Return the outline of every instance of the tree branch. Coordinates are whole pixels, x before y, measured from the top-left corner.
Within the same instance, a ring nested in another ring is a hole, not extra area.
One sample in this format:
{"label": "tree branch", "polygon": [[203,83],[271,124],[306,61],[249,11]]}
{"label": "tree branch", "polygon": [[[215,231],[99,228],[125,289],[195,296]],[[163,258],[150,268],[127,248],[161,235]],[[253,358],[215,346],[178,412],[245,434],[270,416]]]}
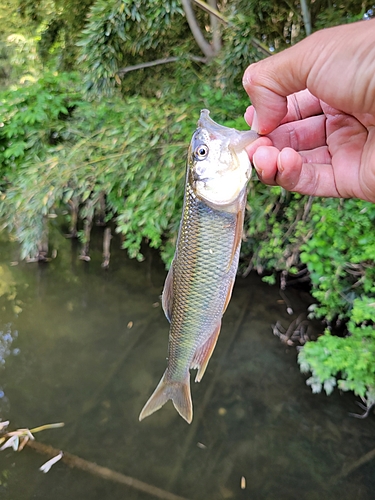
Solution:
{"label": "tree branch", "polygon": [[193,10],[191,4],[191,0],[181,0],[182,5],[185,13],[185,15],[191,31],[198,45],[202,51],[204,55],[208,58],[212,58],[216,55],[211,45],[205,38],[198,24]]}
{"label": "tree branch", "polygon": [[122,75],[129,72],[154,66],[164,64],[175,62],[182,60],[187,59],[198,62],[206,63],[208,59],[202,57],[189,55],[188,57],[172,57],[159,59],[152,61],[141,63],[136,65],[128,66],[119,70],[117,73],[118,75]]}
{"label": "tree branch", "polygon": [[311,15],[307,0],[300,0],[301,10],[302,15],[305,28],[305,31],[307,36],[311,34],[312,30],[311,21]]}
{"label": "tree branch", "polygon": [[219,53],[222,47],[222,40],[221,33],[219,25],[219,21],[223,18],[217,16],[218,12],[216,8],[217,4],[216,0],[208,0],[210,8],[211,8],[212,12],[210,12],[210,22],[212,30],[212,44],[214,52],[217,54]]}
{"label": "tree branch", "polygon": [[[179,496],[157,487],[143,482],[134,478],[112,470],[106,467],[103,467],[74,455],[64,451],[61,461],[70,467],[85,471],[100,478],[122,484],[160,499],[165,500],[187,500],[186,498]],[[29,440],[25,445],[41,454],[53,457],[59,454],[62,451],[51,446],[33,440]]]}
{"label": "tree branch", "polygon": [[209,0],[209,4],[208,4],[202,0],[193,0],[196,5],[200,7],[200,8],[221,21],[225,24],[229,24],[229,20],[217,10],[216,5],[216,0]]}

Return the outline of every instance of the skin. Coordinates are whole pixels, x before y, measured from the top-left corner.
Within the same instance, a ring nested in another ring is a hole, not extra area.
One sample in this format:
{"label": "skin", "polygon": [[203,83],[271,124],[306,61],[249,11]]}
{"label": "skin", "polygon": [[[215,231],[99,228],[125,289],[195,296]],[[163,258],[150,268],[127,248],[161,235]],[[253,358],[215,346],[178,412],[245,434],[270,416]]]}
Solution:
{"label": "skin", "polygon": [[246,110],[245,117],[248,124],[262,136],[248,147],[247,151],[257,171],[260,180],[269,185],[279,185],[288,190],[314,196],[354,198],[375,202],[375,19],[318,31],[292,47],[248,67],[243,78],[244,87],[253,104]]}

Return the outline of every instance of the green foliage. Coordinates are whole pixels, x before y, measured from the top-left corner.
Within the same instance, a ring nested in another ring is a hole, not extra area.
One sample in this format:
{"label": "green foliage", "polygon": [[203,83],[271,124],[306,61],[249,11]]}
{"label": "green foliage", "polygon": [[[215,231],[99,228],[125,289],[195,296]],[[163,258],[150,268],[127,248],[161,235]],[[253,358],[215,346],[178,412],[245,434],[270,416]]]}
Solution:
{"label": "green foliage", "polygon": [[375,205],[359,200],[327,200],[314,205],[311,212],[313,229],[312,235],[302,246],[301,260],[308,266],[313,287],[312,292],[318,303],[313,313],[330,321],[338,317],[348,321],[348,335],[345,339],[331,335],[328,331],[314,343],[308,343],[298,355],[302,371],[311,371],[312,375],[307,382],[315,392],[320,392],[323,386],[327,393],[331,392],[337,377],[339,389],[351,390],[366,400],[368,405],[375,403],[375,331],[374,327],[375,315],[375,237],[373,233],[373,227],[375,216]]}
{"label": "green foliage", "polygon": [[[137,63],[149,61],[176,53],[178,47],[186,43],[186,38],[191,42],[192,38],[186,24],[180,3],[175,0],[160,2],[144,2],[129,0],[98,0],[93,6],[90,12],[89,22],[82,32],[81,40],[77,43],[81,48],[80,62],[84,62],[88,72],[88,86],[89,90],[103,94],[110,94],[115,87],[120,84],[119,73],[122,68]],[[125,80],[137,78],[139,74],[125,76]],[[153,75],[153,69],[147,73]],[[141,87],[145,87],[144,80]],[[136,88],[133,82],[132,89]],[[166,71],[171,71],[169,66]],[[145,75],[141,73],[144,79]]]}
{"label": "green foliage", "polygon": [[249,182],[248,210],[245,222],[245,239],[242,249],[244,256],[244,262],[248,261],[248,265],[261,273],[265,271],[273,273],[273,277],[267,277],[263,279],[272,284],[275,280],[274,274],[278,271],[287,270],[292,273],[296,270],[295,266],[300,264],[299,254],[301,245],[309,233],[307,226],[312,200],[295,193],[289,193],[279,187],[267,187],[254,178]]}
{"label": "green foliage", "polygon": [[240,87],[243,73],[249,64],[263,58],[276,50],[280,50],[304,37],[303,24],[300,16],[300,1],[286,2],[282,1],[277,3],[271,0],[252,1],[244,0],[239,0],[234,3],[229,3],[226,14],[230,22],[223,33],[224,47],[220,58],[222,62],[220,72],[220,78],[224,85],[231,88]]}
{"label": "green foliage", "polygon": [[374,375],[375,333],[374,325],[375,315],[375,236],[373,230],[375,215],[375,205],[361,200],[314,199],[288,193],[277,187],[270,189],[253,180],[250,184],[248,203],[248,219],[245,225],[246,240],[243,246],[244,259],[249,269],[254,268],[261,272],[266,271],[273,273],[263,279],[268,282],[275,283],[275,271],[287,270],[292,275],[303,267],[307,266],[312,286],[311,293],[317,302],[312,309],[312,316],[323,318],[335,328],[335,321],[347,322],[348,337],[342,338],[328,332],[316,342],[307,343],[300,352],[299,359],[302,371],[311,371],[312,375],[307,382],[316,393],[323,389],[329,394],[337,384],[340,389],[353,391],[371,404],[375,401],[375,379]]}
{"label": "green foliage", "polygon": [[299,353],[298,361],[303,372],[312,372],[311,376],[306,383],[312,387],[313,392],[320,392],[323,388],[327,394],[331,393],[337,381],[338,388],[344,391],[352,391],[359,396],[370,406],[375,403],[375,331],[374,327],[375,317],[375,300],[367,297],[354,299],[353,307],[348,325],[349,335],[344,338],[331,335],[328,331],[315,342],[307,343]]}
{"label": "green foliage", "polygon": [[[46,237],[48,216],[67,207],[80,207],[80,217],[83,223],[91,219],[105,197],[107,220],[114,219],[118,231],[124,235],[124,246],[132,257],[142,258],[139,247],[145,238],[151,246],[162,249],[165,260],[170,261],[181,209],[187,145],[202,107],[210,107],[216,119],[225,121],[228,115],[235,116],[244,104],[232,94],[223,95],[221,90],[212,91],[210,87],[197,81],[195,85],[195,99],[186,100],[180,89],[162,99],[148,99],[131,96],[124,100],[115,96],[99,103],[84,100],[78,89],[78,76],[67,74],[47,74],[37,82],[0,95],[1,109],[5,124],[0,129],[0,181],[2,188],[0,203],[0,216],[4,226],[15,233],[22,246],[22,257],[36,258],[40,253]],[[226,110],[215,114],[215,110],[222,107],[224,102]]]}
{"label": "green foliage", "polygon": [[312,15],[314,24],[316,30],[347,23],[361,20],[366,10],[365,5],[369,8],[372,4],[372,2],[367,2],[367,4],[360,0],[350,0],[348,1],[335,4],[328,2],[326,7],[323,9],[313,9]]}
{"label": "green foliage", "polygon": [[314,288],[313,294],[319,304],[315,311],[316,315],[325,317],[330,321],[338,315],[341,319],[347,317],[353,305],[354,300],[364,294],[371,296],[375,295],[375,236],[372,229],[375,217],[375,205],[359,200],[346,200],[326,199],[314,204],[311,212],[313,232],[310,238],[302,246],[301,261],[307,265]]}
{"label": "green foliage", "polygon": [[77,48],[76,43],[86,21],[86,16],[88,11],[94,0],[40,0],[36,1],[32,0],[19,0],[19,5],[17,11],[24,22],[26,21],[37,36],[38,40],[38,52],[44,63],[52,62],[53,67],[57,67],[64,70],[71,70],[75,64],[77,53]]}

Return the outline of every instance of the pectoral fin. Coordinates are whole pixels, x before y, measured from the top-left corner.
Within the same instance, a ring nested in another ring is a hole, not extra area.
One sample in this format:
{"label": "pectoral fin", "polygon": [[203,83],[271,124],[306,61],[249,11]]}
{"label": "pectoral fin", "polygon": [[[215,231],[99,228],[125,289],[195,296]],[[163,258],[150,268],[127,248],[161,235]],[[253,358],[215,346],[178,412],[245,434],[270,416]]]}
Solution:
{"label": "pectoral fin", "polygon": [[162,304],[163,310],[169,322],[171,321],[171,317],[173,304],[173,261],[166,278],[162,294]]}
{"label": "pectoral fin", "polygon": [[204,374],[217,342],[221,327],[221,321],[206,342],[195,351],[194,357],[190,366],[193,369],[197,368],[198,370],[196,375],[195,382],[200,382]]}

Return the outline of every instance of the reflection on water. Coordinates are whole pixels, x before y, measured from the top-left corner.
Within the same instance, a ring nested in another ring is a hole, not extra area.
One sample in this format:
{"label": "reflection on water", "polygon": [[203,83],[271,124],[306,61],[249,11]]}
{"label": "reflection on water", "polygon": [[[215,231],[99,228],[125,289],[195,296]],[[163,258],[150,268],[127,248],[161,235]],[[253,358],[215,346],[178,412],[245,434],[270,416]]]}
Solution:
{"label": "reflection on water", "polygon": [[[65,421],[65,428],[46,431],[37,436],[39,440],[114,470],[193,500],[253,499],[373,499],[375,489],[375,462],[368,461],[340,480],[337,476],[344,466],[354,463],[374,447],[375,424],[372,416],[365,420],[354,419],[347,414],[356,411],[355,399],[349,395],[312,395],[296,364],[296,350],[283,345],[272,334],[271,325],[280,319],[285,325],[293,319],[286,314],[277,289],[264,284],[256,275],[238,280],[224,320],[219,342],[201,384],[193,384],[194,419],[190,427],[179,417],[170,403],[140,424],[138,413],[164,371],[169,327],[158,302],[166,272],[155,254],[149,253],[143,263],[128,260],[124,253],[113,248],[109,271],[101,270],[101,248],[93,249],[91,263],[81,262],[67,240],[60,243],[59,258],[47,264],[21,264],[7,268],[16,287],[18,306],[22,303],[22,312],[14,308],[16,298],[0,297],[0,359],[5,361],[0,368],[0,417],[11,421],[12,427],[33,427],[44,423]],[[46,476],[37,470],[46,459],[28,448],[19,453],[7,450],[0,453],[0,497],[8,500],[113,499],[141,500],[152,497],[122,485],[106,481],[57,463]],[[15,246],[1,242],[0,265],[7,266],[17,259]],[[297,314],[306,307],[305,298],[296,292],[289,292]]]}
{"label": "reflection on water", "polygon": [[12,324],[8,322],[0,332],[0,365],[4,365],[7,356],[11,354],[15,355],[19,354],[19,348],[11,348],[12,344],[19,334],[17,330],[12,331]]}

